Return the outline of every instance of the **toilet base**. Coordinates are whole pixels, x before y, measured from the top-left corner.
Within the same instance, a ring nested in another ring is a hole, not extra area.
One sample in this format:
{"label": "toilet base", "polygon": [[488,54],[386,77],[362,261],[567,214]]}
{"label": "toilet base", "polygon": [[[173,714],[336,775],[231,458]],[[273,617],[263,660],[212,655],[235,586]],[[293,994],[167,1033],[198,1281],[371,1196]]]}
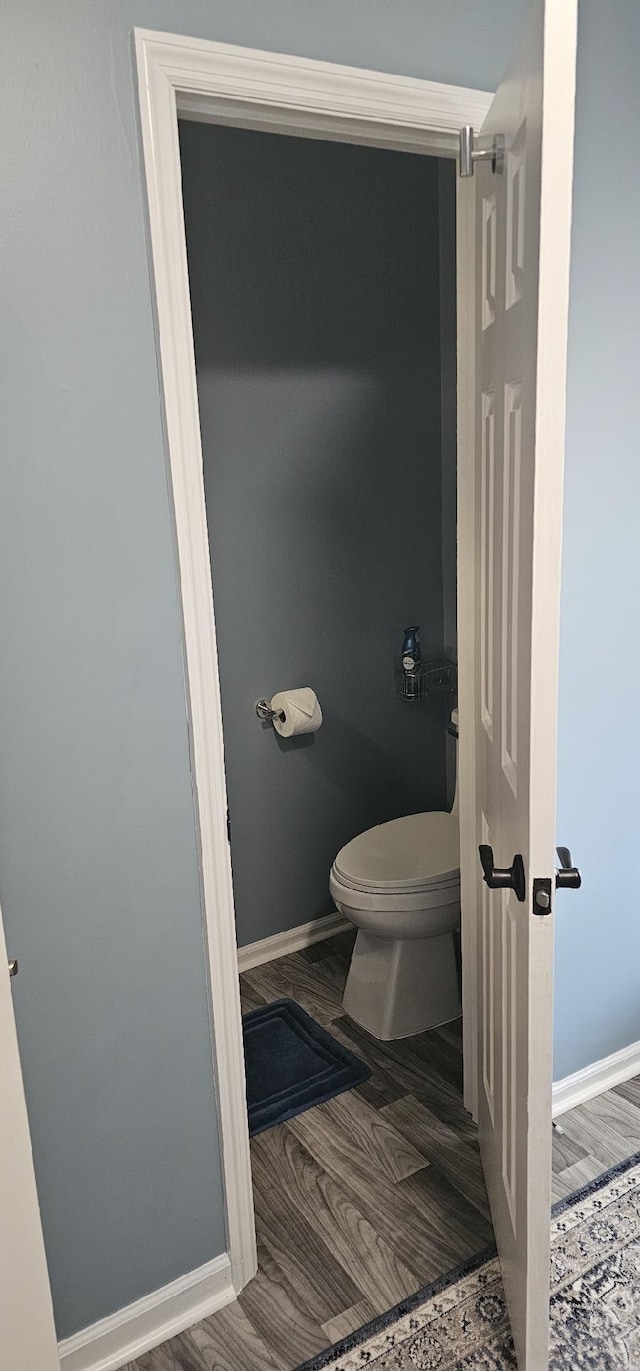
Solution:
{"label": "toilet base", "polygon": [[417,1034],[458,1017],[461,1011],[459,966],[453,932],[425,938],[386,939],[359,928],[343,997],[344,1011],[374,1037],[385,1042]]}

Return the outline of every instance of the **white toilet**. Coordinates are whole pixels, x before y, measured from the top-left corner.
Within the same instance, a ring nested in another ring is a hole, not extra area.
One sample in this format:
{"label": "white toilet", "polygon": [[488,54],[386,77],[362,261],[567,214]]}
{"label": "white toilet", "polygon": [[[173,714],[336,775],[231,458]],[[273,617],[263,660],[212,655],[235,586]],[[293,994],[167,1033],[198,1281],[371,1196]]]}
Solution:
{"label": "white toilet", "polygon": [[[330,874],[330,891],[337,907],[358,929],[343,1001],[346,1013],[379,1040],[390,1040],[416,1034],[458,1017],[461,1011],[459,958],[456,935],[460,927],[459,827],[456,795],[451,812],[429,812],[406,816],[380,825],[356,837],[339,851]],[[452,711],[452,723],[457,730],[457,710]]]}

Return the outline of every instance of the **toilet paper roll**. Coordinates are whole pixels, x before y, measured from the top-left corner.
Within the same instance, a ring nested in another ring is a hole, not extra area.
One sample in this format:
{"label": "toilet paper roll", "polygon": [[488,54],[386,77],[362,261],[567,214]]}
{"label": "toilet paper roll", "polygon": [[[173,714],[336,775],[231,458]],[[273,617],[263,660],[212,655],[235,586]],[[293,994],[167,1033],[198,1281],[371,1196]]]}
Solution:
{"label": "toilet paper roll", "polygon": [[[316,732],[322,724],[322,712],[315,692],[308,687],[276,693],[270,703],[272,709],[277,712],[272,721],[277,732],[284,738]],[[276,716],[280,713],[284,714],[283,719]]]}

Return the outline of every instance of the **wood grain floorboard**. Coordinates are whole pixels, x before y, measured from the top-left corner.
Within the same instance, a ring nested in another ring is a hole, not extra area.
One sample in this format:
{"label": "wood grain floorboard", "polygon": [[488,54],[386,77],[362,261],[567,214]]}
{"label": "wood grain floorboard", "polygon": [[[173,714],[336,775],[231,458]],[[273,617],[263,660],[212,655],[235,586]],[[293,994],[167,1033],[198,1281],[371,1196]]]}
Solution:
{"label": "wood grain floorboard", "polygon": [[[400,1098],[406,1093],[405,1087],[392,1080],[390,1076],[384,1074],[372,1067],[370,1077],[355,1088],[354,1094],[374,1108],[378,1110]],[[348,1046],[348,1041],[342,1037],[343,1045]],[[331,1032],[335,1032],[335,1025],[330,1025]]]}
{"label": "wood grain floorboard", "polygon": [[327,940],[325,945],[331,952],[342,958],[348,968],[351,958],[357,935],[356,929],[350,929],[338,934]]}
{"label": "wood grain floorboard", "polygon": [[190,1337],[199,1354],[203,1366],[209,1371],[239,1371],[250,1367],[252,1371],[275,1371],[279,1363],[270,1354],[238,1302],[237,1303],[226,1308],[209,1320],[204,1320],[190,1331]]}
{"label": "wood grain floorboard", "polygon": [[336,1025],[351,1044],[352,1050],[374,1069],[381,1071],[402,1087],[405,1094],[411,1094],[425,1104],[438,1117],[462,1137],[475,1142],[477,1138],[477,1127],[464,1108],[461,1093],[426,1063],[421,1063],[419,1058],[403,1043],[378,1043],[350,1020],[345,1017],[336,1020]]}
{"label": "wood grain floorboard", "polygon": [[277,1366],[289,1371],[330,1345],[327,1337],[304,1303],[299,1291],[289,1281],[280,1267],[263,1244],[258,1239],[258,1273],[239,1295],[239,1304],[270,1353]]}
{"label": "wood grain floorboard", "polygon": [[461,1017],[441,1026],[435,1031],[442,1036],[445,1040],[453,1043],[458,1046],[460,1052],[462,1052],[462,1019]]}
{"label": "wood grain floorboard", "polygon": [[[360,1300],[363,1294],[342,1263],[325,1243],[314,1217],[312,1205],[305,1214],[296,1205],[282,1172],[274,1172],[268,1148],[259,1145],[262,1134],[252,1142],[252,1165],[257,1234],[317,1322],[321,1325]],[[283,1134],[285,1124],[268,1131],[276,1154],[283,1154]],[[274,1173],[279,1175],[279,1184],[274,1184]]]}
{"label": "wood grain floorboard", "polygon": [[334,1124],[340,1134],[345,1134],[368,1161],[373,1174],[384,1177],[393,1184],[404,1179],[427,1165],[427,1159],[400,1130],[396,1129],[392,1120],[349,1091],[320,1106],[331,1128]]}
{"label": "wood grain floorboard", "polygon": [[588,1154],[559,1172],[552,1172],[552,1201],[554,1202],[564,1199],[575,1191],[590,1183],[603,1173],[607,1168],[600,1159]]}
{"label": "wood grain floorboard", "polygon": [[337,1342],[364,1326],[374,1318],[376,1312],[366,1300],[362,1300],[357,1304],[323,1325],[323,1329],[332,1344]]}
{"label": "wood grain floorboard", "polygon": [[380,1114],[409,1140],[462,1194],[485,1218],[489,1218],[490,1211],[483,1170],[479,1153],[465,1143],[456,1133],[440,1120],[421,1102],[410,1096],[405,1097],[381,1109]]}
{"label": "wood grain floorboard", "polygon": [[[565,1132],[561,1133],[553,1128],[552,1137],[552,1168],[555,1173],[559,1173],[588,1156],[588,1150]],[[562,1117],[558,1122],[562,1127]]]}
{"label": "wood grain floorboard", "polygon": [[[447,1206],[435,1206],[430,1195],[426,1199],[419,1189],[406,1189],[416,1177],[412,1177],[394,1186],[373,1171],[368,1161],[345,1133],[322,1115],[323,1106],[291,1120],[287,1126],[338,1184],[342,1182],[372,1226],[392,1248],[401,1252],[403,1263],[425,1282],[447,1271],[473,1250],[481,1250],[486,1245],[484,1230],[475,1249],[471,1235],[481,1226],[481,1216],[470,1205],[466,1204],[468,1224],[462,1233],[459,1201],[465,1203],[458,1193],[449,1213],[443,1213]],[[426,1171],[415,1173],[420,1177],[426,1176]],[[447,1202],[451,1201],[451,1193],[447,1193]]]}
{"label": "wood grain floorboard", "polygon": [[[463,1082],[463,1065],[460,1042],[450,1041],[439,1028],[416,1036],[404,1044],[404,1057],[412,1062],[427,1063],[462,1096]],[[412,1055],[408,1059],[408,1049]]]}
{"label": "wood grain floorboard", "polygon": [[338,1008],[338,1013],[343,1013],[343,996],[350,963],[338,953],[332,953],[322,960],[317,969],[322,976],[332,987]]}
{"label": "wood grain floorboard", "polygon": [[186,1332],[139,1358],[122,1371],[249,1371],[275,1371],[279,1364],[270,1354],[238,1303],[226,1307],[211,1318],[203,1320]]}
{"label": "wood grain floorboard", "polygon": [[302,960],[298,953],[289,955],[244,972],[243,976],[251,989],[269,1001],[280,998],[292,998],[324,1027],[342,1012],[342,991],[341,986],[344,970],[342,960],[331,956],[311,965]]}
{"label": "wood grain floorboard", "polygon": [[[582,1107],[585,1117],[589,1117],[595,1124],[600,1124],[603,1129],[608,1129],[624,1140],[630,1147],[637,1148],[640,1131],[639,1125],[640,1119],[637,1106],[614,1089],[589,1101]],[[625,1156],[629,1154],[628,1148]]]}
{"label": "wood grain floorboard", "polygon": [[406,1088],[396,1081],[369,1058],[361,1048],[356,1046],[352,1040],[342,1031],[339,1020],[335,1020],[328,1026],[328,1031],[346,1048],[366,1063],[371,1071],[370,1078],[354,1088],[354,1094],[377,1109],[381,1108],[406,1094]]}
{"label": "wood grain floorboard", "polygon": [[591,1181],[608,1169],[640,1151],[640,1077],[636,1077],[560,1116],[558,1121],[563,1131],[560,1135],[554,1128],[552,1143],[552,1163],[553,1169],[552,1192],[554,1200],[562,1199]]}
{"label": "wood grain floorboard", "polygon": [[[640,1075],[613,1088],[612,1092],[614,1096],[619,1096],[634,1105],[640,1110]],[[638,1145],[640,1147],[640,1141]]]}
{"label": "wood grain floorboard", "polygon": [[298,956],[306,963],[313,964],[324,959],[333,954],[327,939],[325,941],[313,944],[299,951]]}
{"label": "wood grain floorboard", "polygon": [[240,976],[240,986],[241,1008],[243,1015],[253,1010],[263,1006],[266,1002],[263,996],[259,994],[250,986],[243,972]]}
{"label": "wood grain floorboard", "polygon": [[202,1365],[208,1371],[237,1371],[251,1367],[253,1371],[275,1371],[279,1364],[270,1354],[238,1302],[225,1308],[212,1318],[203,1321],[190,1330],[190,1338],[200,1357]]}
{"label": "wood grain floorboard", "polygon": [[602,1170],[615,1165],[638,1148],[638,1111],[634,1105],[612,1090],[561,1116],[560,1123],[568,1137],[602,1162]]}
{"label": "wood grain floorboard", "polygon": [[315,1226],[337,1261],[341,1263],[361,1293],[379,1314],[416,1291],[421,1283],[405,1265],[400,1254],[386,1242],[368,1221],[343,1183],[337,1182],[323,1169],[286,1126],[282,1129],[268,1130],[255,1139],[251,1149],[256,1163],[256,1154],[261,1155],[268,1176],[278,1175],[283,1187],[301,1214]]}
{"label": "wood grain floorboard", "polygon": [[415,1037],[402,1039],[384,1046],[392,1060],[403,1067],[411,1069],[441,1090],[443,1080],[459,1105],[462,1098],[462,1059],[460,1051],[441,1037],[438,1029]]}
{"label": "wood grain floorboard", "polygon": [[[433,1163],[429,1168],[415,1173],[396,1187],[415,1209],[422,1228],[424,1242],[432,1233],[434,1249],[438,1253],[438,1234],[446,1233],[448,1244],[456,1250],[453,1265],[457,1265],[464,1259],[486,1249],[494,1241],[492,1224]],[[434,1274],[441,1274],[449,1267],[443,1267]]]}

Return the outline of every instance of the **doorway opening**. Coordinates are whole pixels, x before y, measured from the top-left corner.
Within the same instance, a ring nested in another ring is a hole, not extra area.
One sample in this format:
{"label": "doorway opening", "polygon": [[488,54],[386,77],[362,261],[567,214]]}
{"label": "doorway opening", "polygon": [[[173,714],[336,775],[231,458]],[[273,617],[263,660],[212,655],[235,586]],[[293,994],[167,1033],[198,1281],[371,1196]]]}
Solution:
{"label": "doorway opening", "polygon": [[[212,562],[216,581],[215,552],[210,549],[206,514],[199,402],[193,341],[192,304],[189,287],[182,187],[183,169],[180,159],[179,120],[188,121],[187,136],[207,134],[207,129],[194,129],[194,124],[217,125],[208,132],[232,136],[251,132],[257,135],[290,134],[293,138],[268,139],[283,146],[308,138],[307,148],[318,145],[324,156],[332,151],[360,158],[368,151],[381,152],[392,161],[411,163],[436,172],[435,180],[454,185],[450,167],[440,170],[431,158],[455,159],[460,127],[470,122],[480,127],[491,99],[484,93],[333,67],[329,64],[232,49],[219,45],[138,32],[136,36],[141,89],[141,111],[149,205],[162,378],[182,605],[196,814],[201,845],[204,923],[209,967],[214,1061],[218,1091],[221,1153],[226,1193],[230,1284],[232,1294],[239,1295],[257,1270],[256,1230],[253,1203],[246,1100],[244,1090],[243,1046],[237,973],[238,967],[229,838],[233,847],[235,829],[241,817],[236,803],[228,815],[223,726],[220,686],[225,667],[217,642],[213,615]],[[474,690],[473,606],[475,513],[473,464],[475,195],[471,184],[457,180],[454,206],[450,198],[450,231],[456,238],[457,345],[449,338],[450,353],[457,353],[457,422],[458,634],[465,648],[458,653],[458,681],[461,710],[471,719]],[[463,1106],[460,1083],[462,1054],[465,1060],[464,1099],[468,1110],[474,1113],[476,1093],[476,1014],[475,1010],[476,928],[474,901],[477,882],[475,845],[476,825],[469,786],[465,802],[464,778],[473,776],[473,729],[463,729],[458,751],[463,800],[460,818],[460,881],[462,893],[462,954],[465,1019],[463,1052],[460,1047],[459,1028],[448,1029],[450,1040],[443,1050],[449,1061],[449,1080],[439,1071],[449,1102],[455,1094],[462,1126],[471,1127]],[[300,424],[301,439],[315,433],[325,419],[324,446],[357,427],[354,421],[366,414],[374,451],[382,409],[378,401],[378,426],[366,406],[377,386],[366,385],[366,367],[358,365],[346,376],[351,384],[342,390],[343,408],[335,408],[333,429],[325,423],[331,404],[318,407],[316,425]],[[444,811],[453,791],[452,744],[445,734],[452,698],[424,702],[438,716],[439,742],[436,747],[440,771],[429,804],[439,804]],[[297,981],[315,967],[315,978],[328,976],[331,956],[346,972],[346,938],[332,947],[326,937],[319,947],[310,933],[306,947],[299,944],[290,952],[298,958]],[[394,628],[386,640],[383,669],[388,672],[391,708],[403,708],[394,696],[393,661],[400,649],[404,609],[393,612]],[[276,974],[278,959],[271,949],[269,962],[264,954],[254,958],[253,949],[272,935],[247,943],[240,959],[244,972],[255,981],[255,973]],[[402,428],[396,415],[396,432],[388,430],[384,459],[378,455],[378,477],[385,476],[389,504],[393,493],[383,462],[392,464],[402,446]],[[438,505],[442,487],[443,375],[438,361],[439,393],[438,443],[435,467],[438,471]],[[239,405],[228,407],[239,359],[231,352],[222,378],[228,416],[239,413]],[[330,367],[316,368],[317,358],[304,358],[305,342],[297,359],[296,375],[302,374],[301,357],[307,368],[321,370],[326,399]],[[322,919],[322,909],[314,906],[305,914],[295,913],[296,931]],[[251,215],[244,216],[229,251],[246,242],[251,230]],[[298,483],[294,481],[290,490],[281,491],[281,506],[273,506],[270,486],[261,513],[268,506],[279,513],[287,497],[295,499]],[[370,333],[391,350],[376,318],[376,328],[369,327],[359,345],[371,348]],[[300,754],[307,763],[310,759],[304,750],[278,753],[282,765],[300,764]],[[260,360],[254,353],[261,336],[257,326],[250,341],[253,352],[252,380],[259,380]],[[399,270],[392,250],[381,276],[393,283]],[[402,567],[402,529],[392,545],[395,566]],[[406,812],[425,808],[425,799],[402,800],[399,807]],[[475,1215],[470,1227],[487,1224],[480,1209],[468,1198]],[[407,519],[415,542],[421,537],[413,509]],[[444,545],[440,528],[437,563],[443,588],[442,550]],[[337,974],[331,1013],[332,1022],[341,1007],[340,995],[336,995]],[[343,834],[348,839],[364,826],[351,815],[352,827]],[[442,604],[436,645],[442,649],[444,632]],[[386,393],[395,399],[396,370],[395,378],[386,377]],[[361,277],[368,263],[355,261],[352,279]],[[241,653],[249,662],[254,643],[241,642]],[[245,273],[238,294],[247,303],[246,287],[251,273]],[[343,499],[343,514],[353,519],[354,503]],[[235,345],[241,340],[241,316],[236,311]],[[335,927],[324,926],[323,935],[344,931],[344,920]],[[267,727],[268,737],[260,736],[261,743],[269,743],[273,757],[275,740]],[[461,1158],[474,1149],[469,1136],[463,1142]],[[257,300],[251,299],[252,308],[264,305],[264,292],[258,289]],[[282,424],[291,425],[292,412],[282,407]],[[450,485],[449,524],[453,523],[454,492]],[[345,655],[345,680],[353,665],[352,653]],[[348,318],[349,290],[338,316]],[[264,806],[252,831],[257,844]],[[256,694],[272,689],[272,682],[261,681]],[[455,570],[449,581],[450,601],[455,595]],[[326,1106],[335,1110],[341,1108],[342,1095]],[[416,769],[407,768],[413,785],[418,784]],[[238,472],[231,467],[227,473],[231,487]],[[251,711],[246,722],[250,729],[258,725]],[[255,633],[256,640],[264,644],[264,626]],[[405,335],[396,318],[394,325],[396,337]],[[248,997],[261,993],[245,982]],[[455,470],[455,451],[452,466],[446,469],[450,481]],[[451,1195],[459,1194],[452,1181],[447,1181]],[[438,222],[438,258],[443,226]],[[426,1205],[422,1219],[428,1228],[430,1222]],[[442,1215],[434,1222],[437,1232],[443,1227]],[[359,675],[366,685],[366,661]],[[429,1028],[424,1031],[446,1034],[447,1030]],[[393,1073],[388,1066],[379,1065],[377,1070]],[[322,881],[328,880],[329,871],[324,870],[325,848]],[[432,315],[440,317],[439,299]],[[271,292],[272,311],[279,303]],[[260,435],[271,440],[275,429]],[[445,750],[449,746],[448,781]],[[433,639],[427,638],[428,652],[432,651]],[[291,685],[295,682],[277,680],[275,684]],[[303,619],[300,642],[307,627]],[[454,328],[455,311],[448,316]],[[364,1046],[354,1052],[363,1058]],[[340,479],[347,479],[347,463]],[[453,1088],[451,1076],[456,1075],[457,1085]],[[428,732],[425,722],[416,726]],[[251,951],[249,964],[242,959]],[[339,759],[334,747],[334,766]],[[449,543],[449,556],[456,557]],[[427,1165],[417,1169],[427,1174]],[[372,1109],[363,1096],[361,1103]],[[324,212],[315,215],[324,221]],[[256,493],[249,489],[250,501]],[[330,701],[325,692],[325,708]],[[264,171],[255,172],[259,180]],[[244,417],[249,421],[249,406]]]}
{"label": "doorway opening", "polygon": [[[239,1299],[254,1336],[293,1368],[487,1248],[492,1232],[474,1124],[464,1109],[459,988],[460,861],[438,830],[432,855],[435,911],[395,890],[379,919],[415,922],[407,942],[360,933],[357,953],[348,907],[331,899],[328,873],[347,870],[350,850],[362,854],[373,828],[376,862],[387,841],[403,866],[400,883],[423,889],[428,835],[413,820],[451,821],[456,747],[448,731],[456,694],[456,162],[402,151],[180,120],[180,154],[207,520],[217,638],[232,869],[243,1011],[250,1018],[283,999],[302,1011],[371,1073],[361,1084],[260,1131],[250,1143],[259,1271]],[[316,690],[324,715],[319,732],[284,738],[256,714],[255,701],[304,684]],[[419,624],[422,663],[402,666],[401,649],[407,626]],[[273,1288],[286,1291],[288,1332],[271,1328]],[[255,1067],[247,1057],[249,1095],[268,1076],[271,1064],[264,1048]],[[419,919],[428,931],[445,913],[451,922],[440,937],[417,937]],[[417,672],[431,693],[406,698]],[[439,682],[429,682],[430,664],[448,662]],[[450,968],[455,982],[440,1004],[441,983]],[[356,955],[366,982],[353,990]],[[420,977],[410,979],[419,954],[425,959]],[[438,971],[430,990],[425,983],[437,957]],[[383,964],[372,983],[373,952]],[[280,1062],[273,1076],[284,1094]]]}
{"label": "doorway opening", "polygon": [[[141,113],[161,371],[182,613],[196,822],[200,841],[203,907],[228,1235],[228,1284],[215,1307],[242,1291],[257,1267],[224,758],[224,745],[181,184],[178,116],[240,128],[432,156],[455,156],[462,128],[477,154],[477,191],[457,189],[458,541],[458,608],[460,712],[460,874],[464,1023],[465,1099],[481,1123],[481,1146],[517,1355],[544,1361],[547,1347],[551,1096],[551,999],[554,857],[559,582],[571,209],[571,178],[577,9],[574,5],[533,9],[508,71],[493,99],[479,92],[167,35],[136,32]],[[480,839],[486,887],[478,919],[476,845]],[[351,872],[351,892],[370,893]],[[365,920],[353,917],[359,947]],[[491,146],[475,148],[474,128]],[[535,904],[543,885],[549,898]]]}

